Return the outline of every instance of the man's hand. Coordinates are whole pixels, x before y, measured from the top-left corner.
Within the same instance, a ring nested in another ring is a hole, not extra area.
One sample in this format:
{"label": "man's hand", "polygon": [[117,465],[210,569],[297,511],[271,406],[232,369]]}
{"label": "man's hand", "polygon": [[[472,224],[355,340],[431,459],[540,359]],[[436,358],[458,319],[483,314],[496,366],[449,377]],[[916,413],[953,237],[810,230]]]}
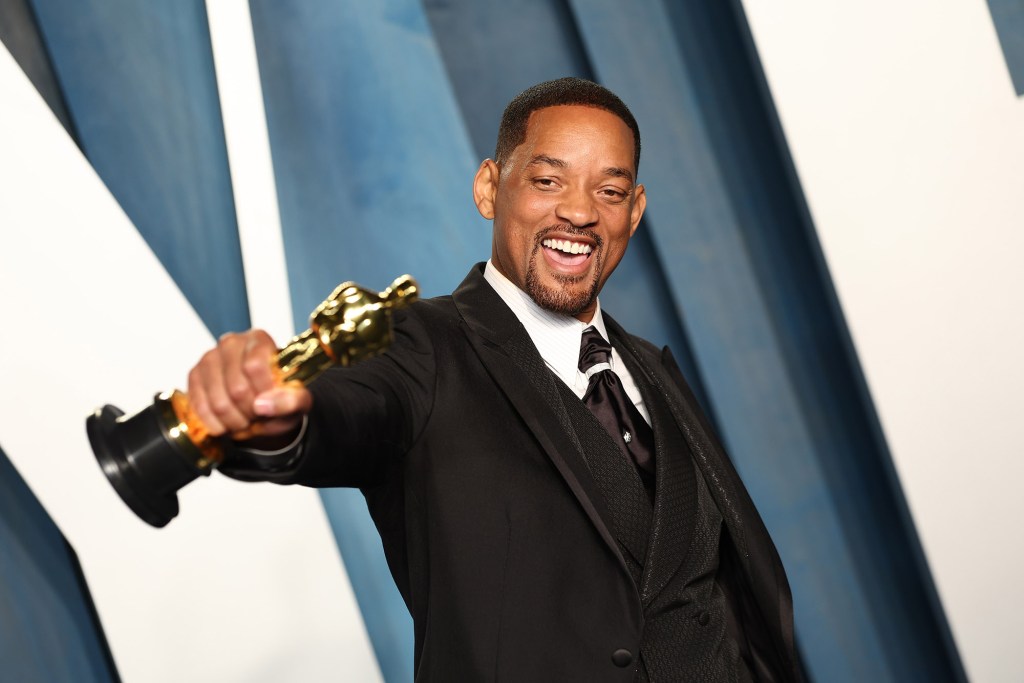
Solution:
{"label": "man's hand", "polygon": [[206,353],[188,375],[188,393],[191,406],[213,436],[229,435],[249,447],[272,450],[286,446],[295,438],[303,417],[312,407],[312,397],[308,390],[298,382],[279,384],[273,362],[278,349],[269,335],[264,330],[251,330],[243,333],[229,333],[222,336],[217,346]]}

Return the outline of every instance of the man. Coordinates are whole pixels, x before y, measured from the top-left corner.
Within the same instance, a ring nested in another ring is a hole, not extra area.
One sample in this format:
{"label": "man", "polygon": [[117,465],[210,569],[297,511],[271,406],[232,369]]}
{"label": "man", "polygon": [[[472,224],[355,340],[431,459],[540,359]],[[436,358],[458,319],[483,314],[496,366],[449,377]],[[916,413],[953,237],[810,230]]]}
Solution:
{"label": "man", "polygon": [[712,433],[670,354],[627,334],[599,309],[598,293],[622,257],[647,205],[644,187],[636,183],[641,141],[636,123],[625,104],[604,88],[581,79],[562,79],[534,86],[513,100],[503,116],[495,158],[482,163],[474,179],[474,199],[481,214],[494,222],[491,260],[475,267],[453,295],[421,302],[396,315],[395,342],[386,354],[349,369],[330,371],[308,388],[275,386],[268,364],[275,343],[262,331],[225,336],[189,374],[191,402],[213,434],[238,433],[255,426],[262,436],[241,444],[221,469],[239,478],[311,485],[361,487],[380,534],[393,576],[415,620],[417,681],[694,681],[798,680],[789,588],[775,549],[739,478]]}

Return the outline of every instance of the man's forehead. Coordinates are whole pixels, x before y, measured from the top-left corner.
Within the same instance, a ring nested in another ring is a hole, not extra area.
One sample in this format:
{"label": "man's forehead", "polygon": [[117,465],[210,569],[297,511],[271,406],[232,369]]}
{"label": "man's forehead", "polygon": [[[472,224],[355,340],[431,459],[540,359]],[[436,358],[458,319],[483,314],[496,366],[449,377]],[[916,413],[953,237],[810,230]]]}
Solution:
{"label": "man's forehead", "polygon": [[537,143],[566,133],[571,130],[578,130],[584,127],[598,128],[610,147],[619,144],[624,144],[623,153],[628,155],[631,161],[634,150],[635,140],[632,132],[628,125],[615,113],[599,107],[584,105],[556,105],[532,111],[527,121],[526,134],[523,143],[516,148],[516,152],[522,153],[525,147],[529,158],[521,161],[529,163],[552,156],[536,147]]}
{"label": "man's forehead", "polygon": [[617,114],[601,107],[589,105],[575,104],[564,104],[539,108],[531,112],[527,120],[526,130],[528,138],[531,132],[535,133],[553,127],[566,124],[570,121],[585,119],[593,124],[607,129],[610,135],[624,134],[632,139],[632,133],[628,125]]}

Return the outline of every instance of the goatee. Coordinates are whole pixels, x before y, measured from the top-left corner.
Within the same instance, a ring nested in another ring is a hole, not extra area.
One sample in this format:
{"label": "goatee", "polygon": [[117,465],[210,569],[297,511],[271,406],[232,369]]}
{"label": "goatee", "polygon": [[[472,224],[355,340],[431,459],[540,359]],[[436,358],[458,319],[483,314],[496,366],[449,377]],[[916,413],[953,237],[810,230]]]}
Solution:
{"label": "goatee", "polygon": [[[577,316],[587,309],[597,297],[601,273],[603,269],[603,239],[585,230],[563,226],[553,226],[541,231],[536,237],[524,283],[526,292],[540,307],[553,312],[573,317]],[[538,274],[538,261],[543,241],[550,232],[558,231],[571,235],[585,235],[597,241],[596,247],[590,258],[598,259],[591,270],[590,282],[586,282],[586,275],[574,276],[553,274],[552,276],[561,286],[555,288],[542,285]]]}

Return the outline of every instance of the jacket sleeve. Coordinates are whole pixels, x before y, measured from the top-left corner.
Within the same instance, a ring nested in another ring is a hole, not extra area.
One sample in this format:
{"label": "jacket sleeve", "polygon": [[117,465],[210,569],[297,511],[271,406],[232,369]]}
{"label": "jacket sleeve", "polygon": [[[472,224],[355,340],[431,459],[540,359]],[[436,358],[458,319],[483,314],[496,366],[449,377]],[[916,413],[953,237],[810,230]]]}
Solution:
{"label": "jacket sleeve", "polygon": [[270,454],[246,450],[238,447],[229,448],[220,472],[237,479],[325,487],[366,487],[382,483],[424,428],[433,404],[436,367],[432,344],[423,321],[414,307],[395,312],[394,343],[384,354],[349,368],[332,368],[311,383],[309,388],[313,396],[313,407],[305,423],[301,437],[289,448]]}

